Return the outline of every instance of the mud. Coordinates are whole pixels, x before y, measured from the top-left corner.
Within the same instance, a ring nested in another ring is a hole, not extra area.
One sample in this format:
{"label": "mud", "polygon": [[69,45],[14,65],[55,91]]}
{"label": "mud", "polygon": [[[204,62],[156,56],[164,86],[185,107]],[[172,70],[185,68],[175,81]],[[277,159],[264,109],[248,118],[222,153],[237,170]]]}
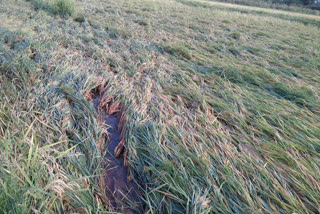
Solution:
{"label": "mud", "polygon": [[[106,124],[106,144],[105,148],[106,152],[105,161],[105,170],[104,181],[106,189],[106,196],[114,212],[129,214],[134,214],[143,213],[142,206],[142,201],[139,192],[139,186],[131,177],[128,171],[128,163],[127,159],[128,151],[124,147],[122,134],[123,126],[121,122],[120,122],[122,115],[119,107],[112,107],[112,104],[104,105],[102,104],[99,96],[93,100],[95,108]],[[111,111],[107,109],[113,109]]]}

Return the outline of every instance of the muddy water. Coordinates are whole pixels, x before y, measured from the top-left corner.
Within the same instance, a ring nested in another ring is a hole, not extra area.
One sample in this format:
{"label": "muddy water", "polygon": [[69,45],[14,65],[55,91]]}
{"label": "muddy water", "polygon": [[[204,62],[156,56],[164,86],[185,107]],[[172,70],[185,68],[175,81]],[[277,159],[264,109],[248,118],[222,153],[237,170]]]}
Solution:
{"label": "muddy water", "polygon": [[[123,153],[116,159],[114,155],[115,149],[119,143],[121,134],[119,130],[119,120],[120,116],[119,112],[114,114],[105,116],[106,131],[108,132],[108,136],[106,138],[106,149],[107,151],[105,159],[105,177],[106,195],[114,211],[121,213],[130,214],[135,214],[142,213],[142,201],[139,195],[139,189],[137,183],[133,181],[128,180],[128,168],[124,164],[124,157]],[[94,101],[95,107],[99,113],[98,107],[99,101],[99,96]],[[133,207],[128,204],[133,204],[136,209],[128,208]]]}

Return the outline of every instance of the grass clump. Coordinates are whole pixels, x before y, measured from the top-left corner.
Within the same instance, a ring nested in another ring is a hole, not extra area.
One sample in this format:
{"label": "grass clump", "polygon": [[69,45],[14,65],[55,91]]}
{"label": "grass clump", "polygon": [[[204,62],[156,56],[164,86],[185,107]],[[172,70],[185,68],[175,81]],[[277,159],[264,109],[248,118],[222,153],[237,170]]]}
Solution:
{"label": "grass clump", "polygon": [[106,28],[106,29],[108,33],[110,38],[115,39],[119,38],[121,35],[119,29],[113,26],[110,26]]}
{"label": "grass clump", "polygon": [[289,87],[282,83],[276,83],[271,86],[266,88],[269,90],[277,96],[284,99],[288,100],[299,105],[304,105],[312,109],[312,106],[307,105],[310,103],[316,102],[316,99],[313,91],[309,88],[305,86],[299,87],[295,87],[289,88]]}
{"label": "grass clump", "polygon": [[75,21],[81,23],[86,21],[86,18],[84,14],[83,13],[79,13],[75,15],[74,20]]}
{"label": "grass clump", "polygon": [[225,69],[218,71],[217,74],[223,78],[234,83],[243,83],[244,81],[243,77],[242,72],[237,69],[237,68],[230,66]]}
{"label": "grass clump", "polygon": [[150,20],[146,19],[138,19],[140,20],[136,20],[136,23],[140,24],[138,25],[146,26],[150,26],[151,25]]}
{"label": "grass clump", "polygon": [[74,14],[75,10],[75,5],[74,0],[30,0],[31,2],[38,11],[40,9],[48,11],[54,14],[62,16],[70,16]]}
{"label": "grass clump", "polygon": [[54,13],[65,16],[66,15],[72,15],[74,13],[75,9],[74,1],[72,0],[55,0],[53,4],[53,8],[52,8]]}
{"label": "grass clump", "polygon": [[237,32],[233,32],[231,35],[232,38],[235,39],[240,39],[240,35],[241,37],[240,33]]}
{"label": "grass clump", "polygon": [[130,38],[132,34],[128,29],[116,27],[113,23],[112,25],[110,25],[105,28],[108,35],[111,39],[117,39],[121,37],[121,38],[126,39]]}
{"label": "grass clump", "polygon": [[181,57],[189,60],[190,59],[192,58],[192,55],[188,47],[182,42],[175,42],[177,43],[167,44],[162,44],[163,49],[170,54],[181,58]]}

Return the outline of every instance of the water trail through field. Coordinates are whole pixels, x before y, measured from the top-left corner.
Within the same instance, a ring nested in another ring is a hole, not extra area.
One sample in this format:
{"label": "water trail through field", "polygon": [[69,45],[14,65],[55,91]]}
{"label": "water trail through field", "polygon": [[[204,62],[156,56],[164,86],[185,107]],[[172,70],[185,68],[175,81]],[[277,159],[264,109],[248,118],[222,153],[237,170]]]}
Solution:
{"label": "water trail through field", "polygon": [[[99,109],[100,103],[100,98],[99,96],[94,99],[94,105],[99,114],[101,114],[105,123],[106,127],[107,134],[106,139],[106,144],[105,148],[107,152],[105,158],[105,173],[104,180],[106,188],[106,195],[114,211],[127,214],[136,214],[142,212],[142,203],[139,193],[139,188],[136,182],[129,178],[130,178],[128,170],[128,167],[124,165],[125,157],[122,151],[118,157],[114,156],[116,148],[121,140],[121,130],[120,123],[121,111],[108,115],[108,113],[103,114],[102,109]],[[132,208],[129,204],[134,204],[136,210]]]}

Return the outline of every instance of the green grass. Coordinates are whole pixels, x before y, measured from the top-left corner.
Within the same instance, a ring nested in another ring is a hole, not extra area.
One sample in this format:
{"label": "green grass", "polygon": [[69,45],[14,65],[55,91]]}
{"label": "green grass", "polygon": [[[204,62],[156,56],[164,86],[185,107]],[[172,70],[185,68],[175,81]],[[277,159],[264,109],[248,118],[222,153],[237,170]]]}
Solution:
{"label": "green grass", "polygon": [[262,16],[273,17],[278,17],[285,20],[294,21],[300,22],[306,25],[310,24],[313,25],[319,26],[320,15],[316,15],[293,12],[281,10],[277,10],[269,8],[249,7],[251,6],[238,5],[226,3],[211,1],[201,1],[179,0],[175,0],[177,1],[190,6],[208,8],[219,8],[223,10],[238,12],[246,14],[250,13],[251,14],[257,14]]}
{"label": "green grass", "polygon": [[[101,98],[112,97],[122,103],[126,117],[126,148],[129,152],[129,173],[142,184],[145,213],[318,213],[320,201],[320,140],[320,84],[320,60],[318,16],[281,11],[201,1],[155,1],[143,0],[127,1],[117,0],[77,1],[77,7],[85,16],[79,20],[75,17],[62,19],[45,10],[35,10],[31,1],[2,2],[0,17],[0,56],[3,62],[0,66],[0,192],[0,212],[25,213],[33,212],[54,213],[106,213],[111,210],[104,196],[103,175],[103,125],[90,102],[84,99],[86,93],[101,85],[108,90]],[[21,42],[28,45],[18,49],[12,48]],[[37,52],[42,60],[34,60]]]}
{"label": "green grass", "polygon": [[290,11],[303,13],[310,14],[315,14],[319,15],[319,11],[310,9],[310,7],[308,7],[301,5],[293,4],[289,5],[281,3],[273,3],[272,1],[258,0],[214,0],[216,1],[229,3],[243,5],[251,6],[255,7],[270,8]]}
{"label": "green grass", "polygon": [[55,13],[63,15],[72,15],[74,12],[74,1],[72,0],[56,0],[54,3],[53,10]]}
{"label": "green grass", "polygon": [[0,198],[1,212],[25,213],[34,212],[47,212],[52,209],[62,213],[71,210],[86,209],[96,213],[100,209],[95,199],[101,191],[98,187],[98,180],[102,170],[102,155],[98,149],[95,140],[102,136],[98,130],[92,107],[68,85],[55,85],[52,78],[47,78],[48,75],[41,70],[37,71],[35,63],[26,57],[17,57],[9,64],[1,67],[1,83],[7,82],[5,86],[1,91],[1,105],[0,109],[1,121],[1,153],[0,157],[2,161],[0,172],[1,189]]}
{"label": "green grass", "polygon": [[26,1],[31,1],[35,8],[36,10],[41,9],[46,10],[55,14],[63,16],[69,16],[74,14],[75,10],[75,5],[74,0],[28,0]]}
{"label": "green grass", "polygon": [[172,44],[167,44],[169,45],[163,44],[163,46],[164,50],[168,53],[175,56],[184,58],[189,59],[193,58],[190,52],[190,51],[186,45],[181,42],[179,42]]}

